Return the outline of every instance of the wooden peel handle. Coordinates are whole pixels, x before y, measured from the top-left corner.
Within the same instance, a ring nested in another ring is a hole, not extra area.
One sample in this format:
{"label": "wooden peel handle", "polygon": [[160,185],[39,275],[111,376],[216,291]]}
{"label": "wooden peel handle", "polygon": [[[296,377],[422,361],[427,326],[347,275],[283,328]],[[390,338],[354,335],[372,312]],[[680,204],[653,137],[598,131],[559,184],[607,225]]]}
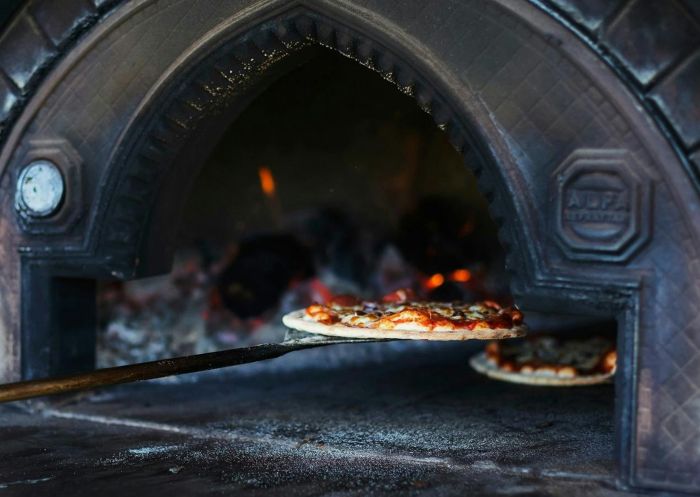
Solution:
{"label": "wooden peel handle", "polygon": [[170,376],[220,368],[279,357],[289,352],[329,344],[325,342],[311,342],[291,341],[287,342],[260,345],[202,354],[181,357],[110,368],[100,369],[89,372],[54,378],[24,381],[0,385],[0,403],[21,400],[35,397],[51,395]]}

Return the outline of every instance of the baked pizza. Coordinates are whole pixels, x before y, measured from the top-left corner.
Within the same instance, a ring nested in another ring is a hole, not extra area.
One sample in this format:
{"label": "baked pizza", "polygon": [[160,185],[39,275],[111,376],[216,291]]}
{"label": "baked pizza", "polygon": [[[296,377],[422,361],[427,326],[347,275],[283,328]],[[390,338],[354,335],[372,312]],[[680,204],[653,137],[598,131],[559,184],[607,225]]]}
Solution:
{"label": "baked pizza", "polygon": [[363,301],[347,297],[337,298],[327,304],[316,304],[283,316],[283,322],[288,328],[325,335],[359,338],[438,340],[497,339],[523,336],[525,332],[522,313],[514,307],[502,307],[497,303],[489,301],[474,303],[444,303],[401,300],[400,295],[393,294],[380,301]]}
{"label": "baked pizza", "polygon": [[499,380],[537,385],[558,386],[588,385],[610,381],[616,370],[617,355],[614,343],[610,340],[602,337],[578,338],[563,338],[546,335],[528,337],[524,340],[511,343],[490,342],[484,352],[473,357],[470,361],[471,366],[480,373]]}

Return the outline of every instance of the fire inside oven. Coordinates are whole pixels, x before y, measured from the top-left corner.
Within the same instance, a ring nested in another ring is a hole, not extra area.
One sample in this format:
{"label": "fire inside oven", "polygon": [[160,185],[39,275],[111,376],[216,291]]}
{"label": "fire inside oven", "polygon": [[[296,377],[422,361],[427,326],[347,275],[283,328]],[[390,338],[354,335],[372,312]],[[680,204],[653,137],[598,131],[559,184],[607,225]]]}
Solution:
{"label": "fire inside oven", "polygon": [[[253,102],[222,135],[191,189],[181,216],[173,268],[169,275],[131,281],[102,283],[99,294],[100,330],[98,337],[98,366],[107,367],[281,340],[286,332],[280,318],[290,311],[346,295],[372,300],[405,289],[418,300],[445,302],[493,301],[511,305],[504,255],[486,202],[469,167],[426,113],[382,78],[327,50],[320,50],[305,64],[278,80]],[[566,320],[559,331],[567,332]]]}
{"label": "fire inside oven", "polygon": [[100,299],[99,366],[109,366],[282,339],[284,332],[280,316],[290,311],[347,294],[373,300],[401,289],[410,289],[418,299],[444,302],[492,300],[510,304],[508,280],[495,226],[472,173],[428,115],[386,81],[346,59],[323,50],[312,60],[274,83],[225,131],[192,187],[181,217],[174,268],[169,275],[142,280],[102,284]]}

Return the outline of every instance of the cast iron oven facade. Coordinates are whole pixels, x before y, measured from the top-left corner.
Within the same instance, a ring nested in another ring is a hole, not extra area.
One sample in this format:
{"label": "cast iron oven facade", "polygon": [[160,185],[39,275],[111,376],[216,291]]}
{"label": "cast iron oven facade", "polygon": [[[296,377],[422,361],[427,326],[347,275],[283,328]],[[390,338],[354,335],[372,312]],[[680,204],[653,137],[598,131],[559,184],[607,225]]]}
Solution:
{"label": "cast iron oven facade", "polygon": [[[90,368],[94,355],[95,279],[129,279],[168,271],[178,214],[192,179],[221,132],[264,86],[304,58],[304,47],[319,43],[379,72],[423,107],[475,168],[508,255],[512,291],[524,309],[585,313],[618,319],[620,369],[617,380],[618,456],[622,486],[687,491],[700,491],[700,259],[698,239],[700,235],[700,94],[700,27],[691,2],[539,0],[388,2],[377,0],[310,1],[226,0],[205,3],[173,0],[97,1],[29,1],[8,25],[0,42],[0,93],[2,126],[0,228],[3,238],[0,273],[0,376],[4,379],[32,378]],[[67,191],[56,214],[36,218],[15,205],[15,186],[25,164],[38,159],[50,160],[60,169]]]}

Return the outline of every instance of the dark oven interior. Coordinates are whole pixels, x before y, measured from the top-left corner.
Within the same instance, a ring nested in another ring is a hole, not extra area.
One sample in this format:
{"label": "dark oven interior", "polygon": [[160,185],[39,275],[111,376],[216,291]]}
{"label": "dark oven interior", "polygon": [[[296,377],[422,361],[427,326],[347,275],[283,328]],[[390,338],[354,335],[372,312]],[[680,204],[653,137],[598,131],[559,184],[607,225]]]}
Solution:
{"label": "dark oven interior", "polygon": [[[474,177],[445,136],[411,98],[396,91],[391,84],[349,60],[323,48],[310,48],[304,62],[272,84],[223,132],[195,179],[179,214],[176,231],[173,269],[168,275],[123,282],[104,282],[99,289],[102,334],[98,335],[98,364],[106,366],[282,339],[285,331],[280,319],[284,313],[345,294],[373,299],[406,288],[422,300],[473,301],[489,299],[511,304],[504,256],[497,238],[497,230]],[[127,346],[127,355],[110,358],[109,352]],[[153,328],[153,337],[143,331]]]}
{"label": "dark oven interior", "polygon": [[189,493],[240,492],[246,494],[453,494],[468,488],[476,495],[622,495],[635,490],[698,491],[700,454],[700,339],[695,310],[700,297],[698,174],[698,11],[688,3],[546,1],[432,2],[222,2],[206,7],[180,2],[67,2],[72,8],[60,13],[36,0],[18,4],[0,39],[0,90],[5,96],[2,133],[0,227],[5,243],[0,255],[0,377],[7,382],[57,377],[144,362],[226,350],[284,341],[283,314],[350,294],[369,300],[407,290],[415,299],[442,302],[489,300],[522,308],[530,332],[565,340],[602,337],[618,352],[614,380],[593,386],[560,388],[503,383],[474,372],[468,361],[486,347],[482,341],[438,342],[405,340],[320,347],[234,368],[0,406],[0,419],[6,420],[0,486],[51,492],[65,487],[68,475],[80,474],[81,488],[101,487],[108,494],[164,485]]}

